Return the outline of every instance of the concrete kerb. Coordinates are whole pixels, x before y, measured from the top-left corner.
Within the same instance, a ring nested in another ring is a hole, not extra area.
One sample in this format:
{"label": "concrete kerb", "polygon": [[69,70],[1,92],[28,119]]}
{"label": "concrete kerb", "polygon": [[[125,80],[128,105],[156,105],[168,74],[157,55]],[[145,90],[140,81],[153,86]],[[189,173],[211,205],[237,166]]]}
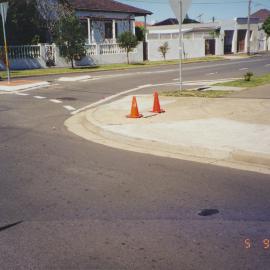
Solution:
{"label": "concrete kerb", "polygon": [[14,81],[9,84],[5,83],[6,84],[0,84],[0,93],[1,91],[6,92],[13,92],[30,89],[41,88],[50,86],[50,83],[46,81]]}
{"label": "concrete kerb", "polygon": [[259,153],[254,153],[235,150],[237,151],[212,150],[201,147],[191,147],[170,145],[151,140],[153,141],[131,138],[103,129],[101,124],[95,119],[94,115],[97,109],[97,107],[86,112],[82,112],[65,121],[65,125],[68,129],[70,131],[79,136],[91,141],[114,148],[140,153],[149,154],[164,157],[173,158],[221,166],[244,170],[257,172],[266,174],[270,174],[270,157]]}

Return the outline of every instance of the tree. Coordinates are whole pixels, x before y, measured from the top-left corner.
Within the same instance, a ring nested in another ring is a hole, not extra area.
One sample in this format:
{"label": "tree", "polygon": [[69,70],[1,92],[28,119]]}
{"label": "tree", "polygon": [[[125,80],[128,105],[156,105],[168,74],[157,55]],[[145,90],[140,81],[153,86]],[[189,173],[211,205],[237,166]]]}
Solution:
{"label": "tree", "polygon": [[136,36],[132,33],[128,31],[129,32],[124,32],[118,37],[117,42],[118,42],[120,47],[125,49],[127,53],[127,63],[129,64],[130,62],[129,57],[129,53],[133,51],[134,47],[135,49],[139,43]]}
{"label": "tree", "polygon": [[144,41],[145,35],[145,28],[142,26],[136,26],[135,30],[136,36],[138,41]]}
{"label": "tree", "polygon": [[267,41],[266,39],[267,45],[267,51],[268,49],[268,40],[270,36],[270,16],[269,16],[264,23],[262,27],[267,36]]}
{"label": "tree", "polygon": [[73,10],[70,4],[67,0],[36,0],[38,10],[42,19],[44,20],[44,24],[47,30],[49,43],[51,43],[53,38],[54,32],[56,31],[56,27],[59,21],[64,17],[68,16],[72,14]]}
{"label": "tree", "polygon": [[[7,17],[6,27],[7,35],[7,40],[9,45],[22,45],[31,44],[34,42],[45,42],[46,38],[46,31],[43,20],[41,18],[37,9],[37,4],[35,0],[9,0],[9,7]],[[0,33],[1,39],[0,41],[3,45],[3,40],[2,27],[0,27]],[[0,1],[1,3],[6,1]]]}
{"label": "tree", "polygon": [[164,59],[165,60],[166,60],[166,56],[170,48],[169,47],[168,42],[165,42],[164,44],[160,46],[158,50],[159,50],[159,51],[162,55]]}
{"label": "tree", "polygon": [[70,15],[62,18],[58,23],[56,34],[56,43],[60,49],[60,54],[68,60],[71,64],[72,68],[74,68],[74,61],[79,60],[85,55],[85,41],[84,32],[79,20],[74,13]]}

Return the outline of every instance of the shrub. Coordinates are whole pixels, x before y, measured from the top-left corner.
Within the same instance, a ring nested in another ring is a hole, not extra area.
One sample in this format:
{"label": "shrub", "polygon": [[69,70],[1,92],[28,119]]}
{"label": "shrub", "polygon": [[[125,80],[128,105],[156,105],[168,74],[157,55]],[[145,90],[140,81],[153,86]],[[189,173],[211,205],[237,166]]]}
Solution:
{"label": "shrub", "polygon": [[124,32],[118,37],[117,42],[118,42],[120,47],[125,49],[127,54],[127,61],[128,65],[130,63],[129,58],[129,53],[133,51],[137,46],[139,43],[136,36],[132,33],[128,31],[129,32]]}
{"label": "shrub", "polygon": [[247,72],[244,76],[244,80],[247,81],[251,81],[251,78],[255,75],[251,72]]}
{"label": "shrub", "polygon": [[162,55],[164,59],[165,60],[166,60],[166,56],[169,50],[169,47],[168,42],[166,42],[161,46],[160,46],[158,50],[159,50],[159,51]]}

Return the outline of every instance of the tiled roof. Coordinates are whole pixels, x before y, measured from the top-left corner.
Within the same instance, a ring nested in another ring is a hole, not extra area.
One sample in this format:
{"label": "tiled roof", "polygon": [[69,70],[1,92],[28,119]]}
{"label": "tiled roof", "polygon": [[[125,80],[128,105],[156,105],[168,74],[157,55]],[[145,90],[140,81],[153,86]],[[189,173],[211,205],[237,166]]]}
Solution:
{"label": "tiled roof", "polygon": [[169,18],[165,20],[154,24],[154,26],[171,25],[175,25],[178,24],[178,20],[174,18]]}
{"label": "tiled roof", "polygon": [[138,27],[144,27],[144,22],[136,21],[135,22],[135,26]]}
{"label": "tiled roof", "polygon": [[[176,25],[178,24],[178,20],[175,18],[169,18],[165,20],[154,24],[154,26],[172,25]],[[197,21],[189,18],[185,18],[183,22],[185,24],[196,23],[200,23]]]}
{"label": "tiled roof", "polygon": [[270,10],[264,9],[262,9],[258,11],[251,15],[252,18],[257,18],[261,21],[259,22],[264,22],[270,15]]}
{"label": "tiled roof", "polygon": [[77,10],[96,11],[115,12],[126,13],[130,13],[135,15],[136,16],[152,15],[152,12],[132,6],[124,4],[121,3],[113,0],[69,0],[69,1],[73,7]]}

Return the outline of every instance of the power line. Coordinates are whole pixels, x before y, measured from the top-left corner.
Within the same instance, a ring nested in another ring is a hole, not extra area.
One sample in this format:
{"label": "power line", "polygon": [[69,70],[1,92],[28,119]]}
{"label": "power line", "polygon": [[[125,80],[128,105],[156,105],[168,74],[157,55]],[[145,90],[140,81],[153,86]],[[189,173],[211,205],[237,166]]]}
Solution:
{"label": "power line", "polygon": [[[242,1],[233,1],[211,2],[193,2],[192,5],[220,5],[243,4],[247,4],[248,2],[248,0]],[[141,3],[156,4],[160,4],[167,5],[169,4],[167,0],[163,1],[153,0],[146,0],[148,1],[142,0],[121,0],[124,2]],[[256,1],[253,1],[253,3],[255,3],[258,5],[265,7],[270,8],[270,5],[268,5],[264,3]]]}
{"label": "power line", "polygon": [[265,7],[270,8],[270,5],[265,4],[257,1],[253,1],[253,3],[256,3],[261,6]]}

